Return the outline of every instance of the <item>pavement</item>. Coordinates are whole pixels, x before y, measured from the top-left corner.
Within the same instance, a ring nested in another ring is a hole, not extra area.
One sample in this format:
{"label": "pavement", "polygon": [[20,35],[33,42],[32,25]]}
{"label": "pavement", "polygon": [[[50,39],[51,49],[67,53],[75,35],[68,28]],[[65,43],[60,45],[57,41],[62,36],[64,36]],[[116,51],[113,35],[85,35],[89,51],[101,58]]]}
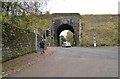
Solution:
{"label": "pavement", "polygon": [[40,51],[37,52],[39,53],[33,53],[22,56],[12,60],[8,61],[4,63],[2,63],[2,76],[5,77],[9,77],[11,75],[16,74],[16,73],[21,71],[32,66],[33,65],[37,63],[40,63],[45,60],[45,59],[53,54],[56,48],[54,47],[48,47],[44,54],[41,55]]}
{"label": "pavement", "polygon": [[52,55],[42,62],[41,63],[39,62],[13,75],[10,76],[12,77],[118,77],[118,47],[112,47],[90,48],[78,47],[66,48],[58,47],[54,53]]}

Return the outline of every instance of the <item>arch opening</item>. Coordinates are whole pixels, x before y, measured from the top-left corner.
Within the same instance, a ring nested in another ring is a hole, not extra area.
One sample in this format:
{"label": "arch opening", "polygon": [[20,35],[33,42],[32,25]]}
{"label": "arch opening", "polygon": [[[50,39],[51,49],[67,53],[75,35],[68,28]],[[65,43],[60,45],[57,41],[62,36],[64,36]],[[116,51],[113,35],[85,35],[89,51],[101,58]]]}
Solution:
{"label": "arch opening", "polygon": [[65,30],[68,30],[72,32],[73,34],[73,43],[74,41],[74,32],[75,34],[73,27],[67,24],[63,24],[59,26],[57,30],[57,46],[58,46],[62,45],[60,43],[60,33]]}

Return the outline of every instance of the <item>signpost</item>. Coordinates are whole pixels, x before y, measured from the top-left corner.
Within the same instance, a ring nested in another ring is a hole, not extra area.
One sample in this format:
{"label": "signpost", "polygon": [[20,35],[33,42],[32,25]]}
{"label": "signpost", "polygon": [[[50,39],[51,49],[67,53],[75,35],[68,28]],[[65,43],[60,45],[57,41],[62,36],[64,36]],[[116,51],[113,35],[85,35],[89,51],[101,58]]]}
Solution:
{"label": "signpost", "polygon": [[36,27],[34,31],[35,35],[35,49],[37,52],[37,44],[38,40],[37,39],[38,29]]}

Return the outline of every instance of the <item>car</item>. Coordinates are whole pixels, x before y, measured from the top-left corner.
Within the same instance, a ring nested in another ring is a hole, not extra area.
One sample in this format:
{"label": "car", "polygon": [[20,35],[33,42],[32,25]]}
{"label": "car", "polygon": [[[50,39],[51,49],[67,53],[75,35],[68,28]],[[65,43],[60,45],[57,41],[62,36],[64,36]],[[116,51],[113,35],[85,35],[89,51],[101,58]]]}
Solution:
{"label": "car", "polygon": [[63,47],[71,47],[71,44],[68,42],[64,42],[62,46]]}

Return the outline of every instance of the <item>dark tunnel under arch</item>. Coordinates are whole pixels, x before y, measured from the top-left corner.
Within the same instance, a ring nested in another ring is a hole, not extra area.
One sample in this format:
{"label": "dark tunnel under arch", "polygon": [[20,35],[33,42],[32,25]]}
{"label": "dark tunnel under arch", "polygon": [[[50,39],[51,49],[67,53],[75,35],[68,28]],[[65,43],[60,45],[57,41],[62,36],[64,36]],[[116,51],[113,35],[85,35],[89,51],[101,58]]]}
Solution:
{"label": "dark tunnel under arch", "polygon": [[[63,24],[59,26],[57,30],[57,46],[60,46],[60,36],[59,36],[62,31],[67,30],[71,31],[73,34],[73,36],[75,32],[74,31],[73,27],[67,24]],[[73,37],[73,42],[74,40],[74,35]]]}

